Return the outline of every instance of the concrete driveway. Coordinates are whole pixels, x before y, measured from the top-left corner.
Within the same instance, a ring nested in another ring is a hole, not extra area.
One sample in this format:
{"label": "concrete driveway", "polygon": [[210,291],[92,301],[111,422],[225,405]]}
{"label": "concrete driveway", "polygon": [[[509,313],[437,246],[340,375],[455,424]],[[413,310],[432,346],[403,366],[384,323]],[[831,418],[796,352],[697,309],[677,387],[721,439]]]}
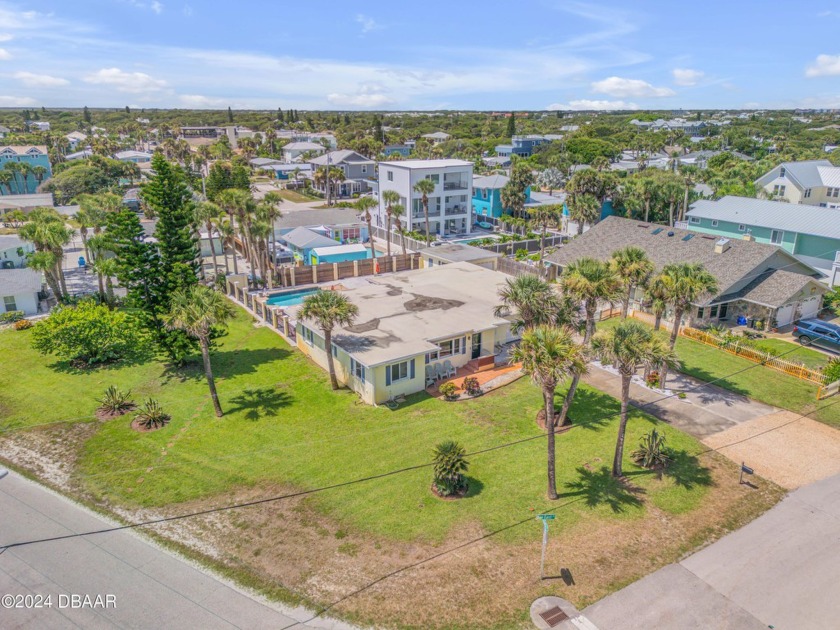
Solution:
{"label": "concrete driveway", "polygon": [[[0,596],[52,596],[51,607],[9,607],[8,598],[2,600],[0,627],[20,629],[97,628],[200,628],[204,630],[238,628],[280,628],[311,618],[311,612],[300,608],[284,610],[270,603],[251,596],[180,558],[153,545],[130,531],[114,532],[8,549],[0,555]],[[26,540],[106,528],[112,524],[81,507],[14,473],[0,480],[0,545]],[[327,619],[318,619],[294,628],[326,628],[350,630],[350,626]],[[72,595],[90,597],[92,606],[73,608]],[[95,607],[97,594],[102,597],[102,606]]]}
{"label": "concrete driveway", "polygon": [[832,630],[838,627],[840,614],[840,474],[794,491],[770,511],[746,526],[677,564],[669,565],[584,610],[583,614],[601,630],[756,630],[770,628],[794,630]]}

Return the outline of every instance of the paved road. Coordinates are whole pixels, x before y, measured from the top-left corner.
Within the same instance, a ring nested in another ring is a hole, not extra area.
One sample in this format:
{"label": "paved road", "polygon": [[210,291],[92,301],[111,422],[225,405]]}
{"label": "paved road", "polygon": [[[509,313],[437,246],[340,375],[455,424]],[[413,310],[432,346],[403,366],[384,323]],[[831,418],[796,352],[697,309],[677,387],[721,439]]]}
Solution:
{"label": "paved road", "polygon": [[[0,610],[0,627],[5,629],[122,628],[200,628],[204,630],[239,628],[281,628],[312,616],[306,610],[298,609],[282,612],[270,604],[251,597],[128,531],[121,531],[88,537],[8,549],[0,557],[0,595],[53,595],[53,608]],[[77,505],[13,473],[0,480],[0,544],[108,527],[109,523]],[[91,609],[58,608],[59,595],[114,595],[115,607]],[[308,625],[295,625],[296,629],[317,628],[350,629],[344,624],[319,619]]]}
{"label": "paved road", "polygon": [[832,630],[837,628],[840,613],[840,474],[796,490],[770,511],[746,526],[677,564],[669,565],[586,609],[584,615],[601,630],[716,630],[720,629],[749,630],[773,627],[779,630]]}

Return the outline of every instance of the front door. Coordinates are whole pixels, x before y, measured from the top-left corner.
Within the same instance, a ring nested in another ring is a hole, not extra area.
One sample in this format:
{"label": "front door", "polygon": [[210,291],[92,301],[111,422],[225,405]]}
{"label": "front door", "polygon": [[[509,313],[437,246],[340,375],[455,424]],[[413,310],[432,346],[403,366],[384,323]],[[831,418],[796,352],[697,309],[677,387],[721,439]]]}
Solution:
{"label": "front door", "polygon": [[471,358],[476,359],[480,357],[481,351],[481,345],[482,335],[479,331],[479,333],[474,333],[472,337],[472,349]]}
{"label": "front door", "polygon": [[728,310],[728,304],[723,304],[720,306],[719,315],[719,319],[723,320],[726,319]]}

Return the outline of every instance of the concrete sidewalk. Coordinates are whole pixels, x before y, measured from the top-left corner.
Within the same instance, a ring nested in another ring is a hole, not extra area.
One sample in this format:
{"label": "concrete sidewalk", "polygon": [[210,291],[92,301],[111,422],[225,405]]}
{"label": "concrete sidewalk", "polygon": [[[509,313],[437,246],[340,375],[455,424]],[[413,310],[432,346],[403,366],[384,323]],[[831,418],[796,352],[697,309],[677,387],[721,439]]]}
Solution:
{"label": "concrete sidewalk", "polygon": [[[5,603],[0,613],[0,627],[21,629],[96,628],[200,628],[204,630],[239,628],[282,628],[311,618],[312,612],[301,608],[286,609],[249,595],[186,561],[148,542],[131,531],[119,531],[7,549],[0,557],[0,595],[39,595],[52,597],[52,607],[8,608]],[[0,479],[0,545],[25,540],[57,536],[106,528],[112,524],[78,505],[14,473]],[[113,595],[113,606],[72,608],[59,606],[61,598],[75,595],[92,597]],[[348,624],[320,618],[294,628],[324,628],[336,630],[352,630]]]}
{"label": "concrete sidewalk", "polygon": [[840,561],[840,474],[794,491],[776,507],[751,523],[677,564],[669,565],[582,611],[601,630],[758,630],[762,628],[824,630],[837,629],[840,616]]}
{"label": "concrete sidewalk", "polygon": [[[725,389],[700,381],[679,373],[671,373],[668,378],[668,388],[674,392],[686,392],[685,400],[674,396],[661,400],[666,395],[632,383],[630,393],[631,405],[638,407],[645,405],[644,411],[696,437],[703,438],[750,420],[776,412],[776,408],[753,400]],[[588,384],[618,399],[622,396],[620,377],[609,371],[590,364],[590,374],[583,380]]]}

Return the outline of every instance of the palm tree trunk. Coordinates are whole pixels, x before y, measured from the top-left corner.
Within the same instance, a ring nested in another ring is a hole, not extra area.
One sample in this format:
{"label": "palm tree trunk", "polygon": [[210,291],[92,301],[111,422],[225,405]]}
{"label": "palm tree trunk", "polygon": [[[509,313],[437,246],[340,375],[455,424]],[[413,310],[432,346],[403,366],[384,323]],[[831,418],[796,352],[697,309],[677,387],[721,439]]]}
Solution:
{"label": "palm tree trunk", "polygon": [[87,239],[87,235],[86,230],[80,230],[80,235],[83,243],[83,247],[85,254],[85,258],[86,262],[91,263],[90,257],[90,253],[88,248]]}
{"label": "palm tree trunk", "polygon": [[62,296],[65,298],[69,296],[67,289],[65,276],[63,270],[61,266],[61,260],[60,258],[56,264],[57,276],[61,290]]}
{"label": "palm tree trunk", "polygon": [[206,338],[200,338],[200,344],[201,350],[205,373],[209,389],[215,412],[217,417],[222,417],[223,415],[218,396],[212,371],[209,349],[209,340]]}
{"label": "palm tree trunk", "polygon": [[543,387],[543,391],[545,414],[545,420],[547,435],[547,490],[548,498],[554,500],[558,498],[556,487],[555,464],[555,432],[554,407],[554,389],[549,387]]}
{"label": "palm tree trunk", "polygon": [[425,224],[426,238],[426,246],[428,247],[430,243],[430,230],[428,208],[428,199],[426,199],[424,194],[423,203]]}
{"label": "palm tree trunk", "polygon": [[655,312],[655,316],[654,331],[656,331],[660,330],[662,317],[664,312],[660,310],[656,310]]}
{"label": "palm tree trunk", "polygon": [[687,211],[689,196],[689,189],[687,185],[684,194],[684,199],[682,209],[680,215],[680,220],[684,222]]}
{"label": "palm tree trunk", "polygon": [[612,470],[613,477],[619,477],[623,476],[623,456],[625,435],[628,416],[629,399],[631,379],[631,375],[626,375],[622,372],[620,419],[614,459]]}
{"label": "palm tree trunk", "polygon": [[406,250],[405,234],[403,230],[400,230],[401,238],[401,245],[403,252],[403,256],[407,264],[408,259],[407,248]]}
{"label": "palm tree trunk", "polygon": [[391,258],[391,216],[389,211],[386,215],[386,232],[387,242],[386,246],[387,250],[387,257]]}
{"label": "palm tree trunk", "polygon": [[374,237],[373,237],[371,221],[372,218],[368,210],[366,214],[366,221],[368,229],[369,241],[371,255],[373,262],[373,268],[375,271],[376,265],[376,253],[374,243]]}
{"label": "palm tree trunk", "polygon": [[669,204],[669,226],[672,227],[674,226],[674,208],[675,204],[672,200]]}
{"label": "palm tree trunk", "polygon": [[[674,321],[669,342],[671,350],[674,350],[679,332],[680,324],[684,309],[677,307],[674,313]],[[660,388],[664,390],[666,387],[667,372],[668,370],[666,365],[662,365],[660,371]]]}
{"label": "palm tree trunk", "polygon": [[331,330],[324,329],[325,351],[327,355],[328,368],[332,390],[338,390],[339,388],[336,375],[331,346]]}
{"label": "palm tree trunk", "polygon": [[210,243],[211,254],[213,263],[213,273],[214,279],[217,274],[217,260],[214,243],[214,239],[212,227],[212,223],[208,221],[206,225],[208,232],[209,239]]}
{"label": "palm tree trunk", "polygon": [[103,275],[97,271],[97,276],[100,298],[103,303],[106,302],[106,295],[104,286],[104,282]]}
{"label": "palm tree trunk", "polygon": [[113,284],[111,276],[107,275],[105,277],[106,293],[108,304],[112,306],[115,303],[114,296]]}
{"label": "palm tree trunk", "polygon": [[646,224],[649,220],[650,210],[650,199],[646,199],[645,202],[645,222]]}
{"label": "palm tree trunk", "polygon": [[540,237],[540,249],[539,260],[541,263],[543,259],[544,249],[545,248],[544,244],[546,233],[547,226],[544,223],[542,226],[542,231]]}
{"label": "palm tree trunk", "polygon": [[621,318],[623,320],[627,318],[629,309],[629,305],[634,288],[635,287],[631,284],[628,289],[627,293],[623,300]]}

